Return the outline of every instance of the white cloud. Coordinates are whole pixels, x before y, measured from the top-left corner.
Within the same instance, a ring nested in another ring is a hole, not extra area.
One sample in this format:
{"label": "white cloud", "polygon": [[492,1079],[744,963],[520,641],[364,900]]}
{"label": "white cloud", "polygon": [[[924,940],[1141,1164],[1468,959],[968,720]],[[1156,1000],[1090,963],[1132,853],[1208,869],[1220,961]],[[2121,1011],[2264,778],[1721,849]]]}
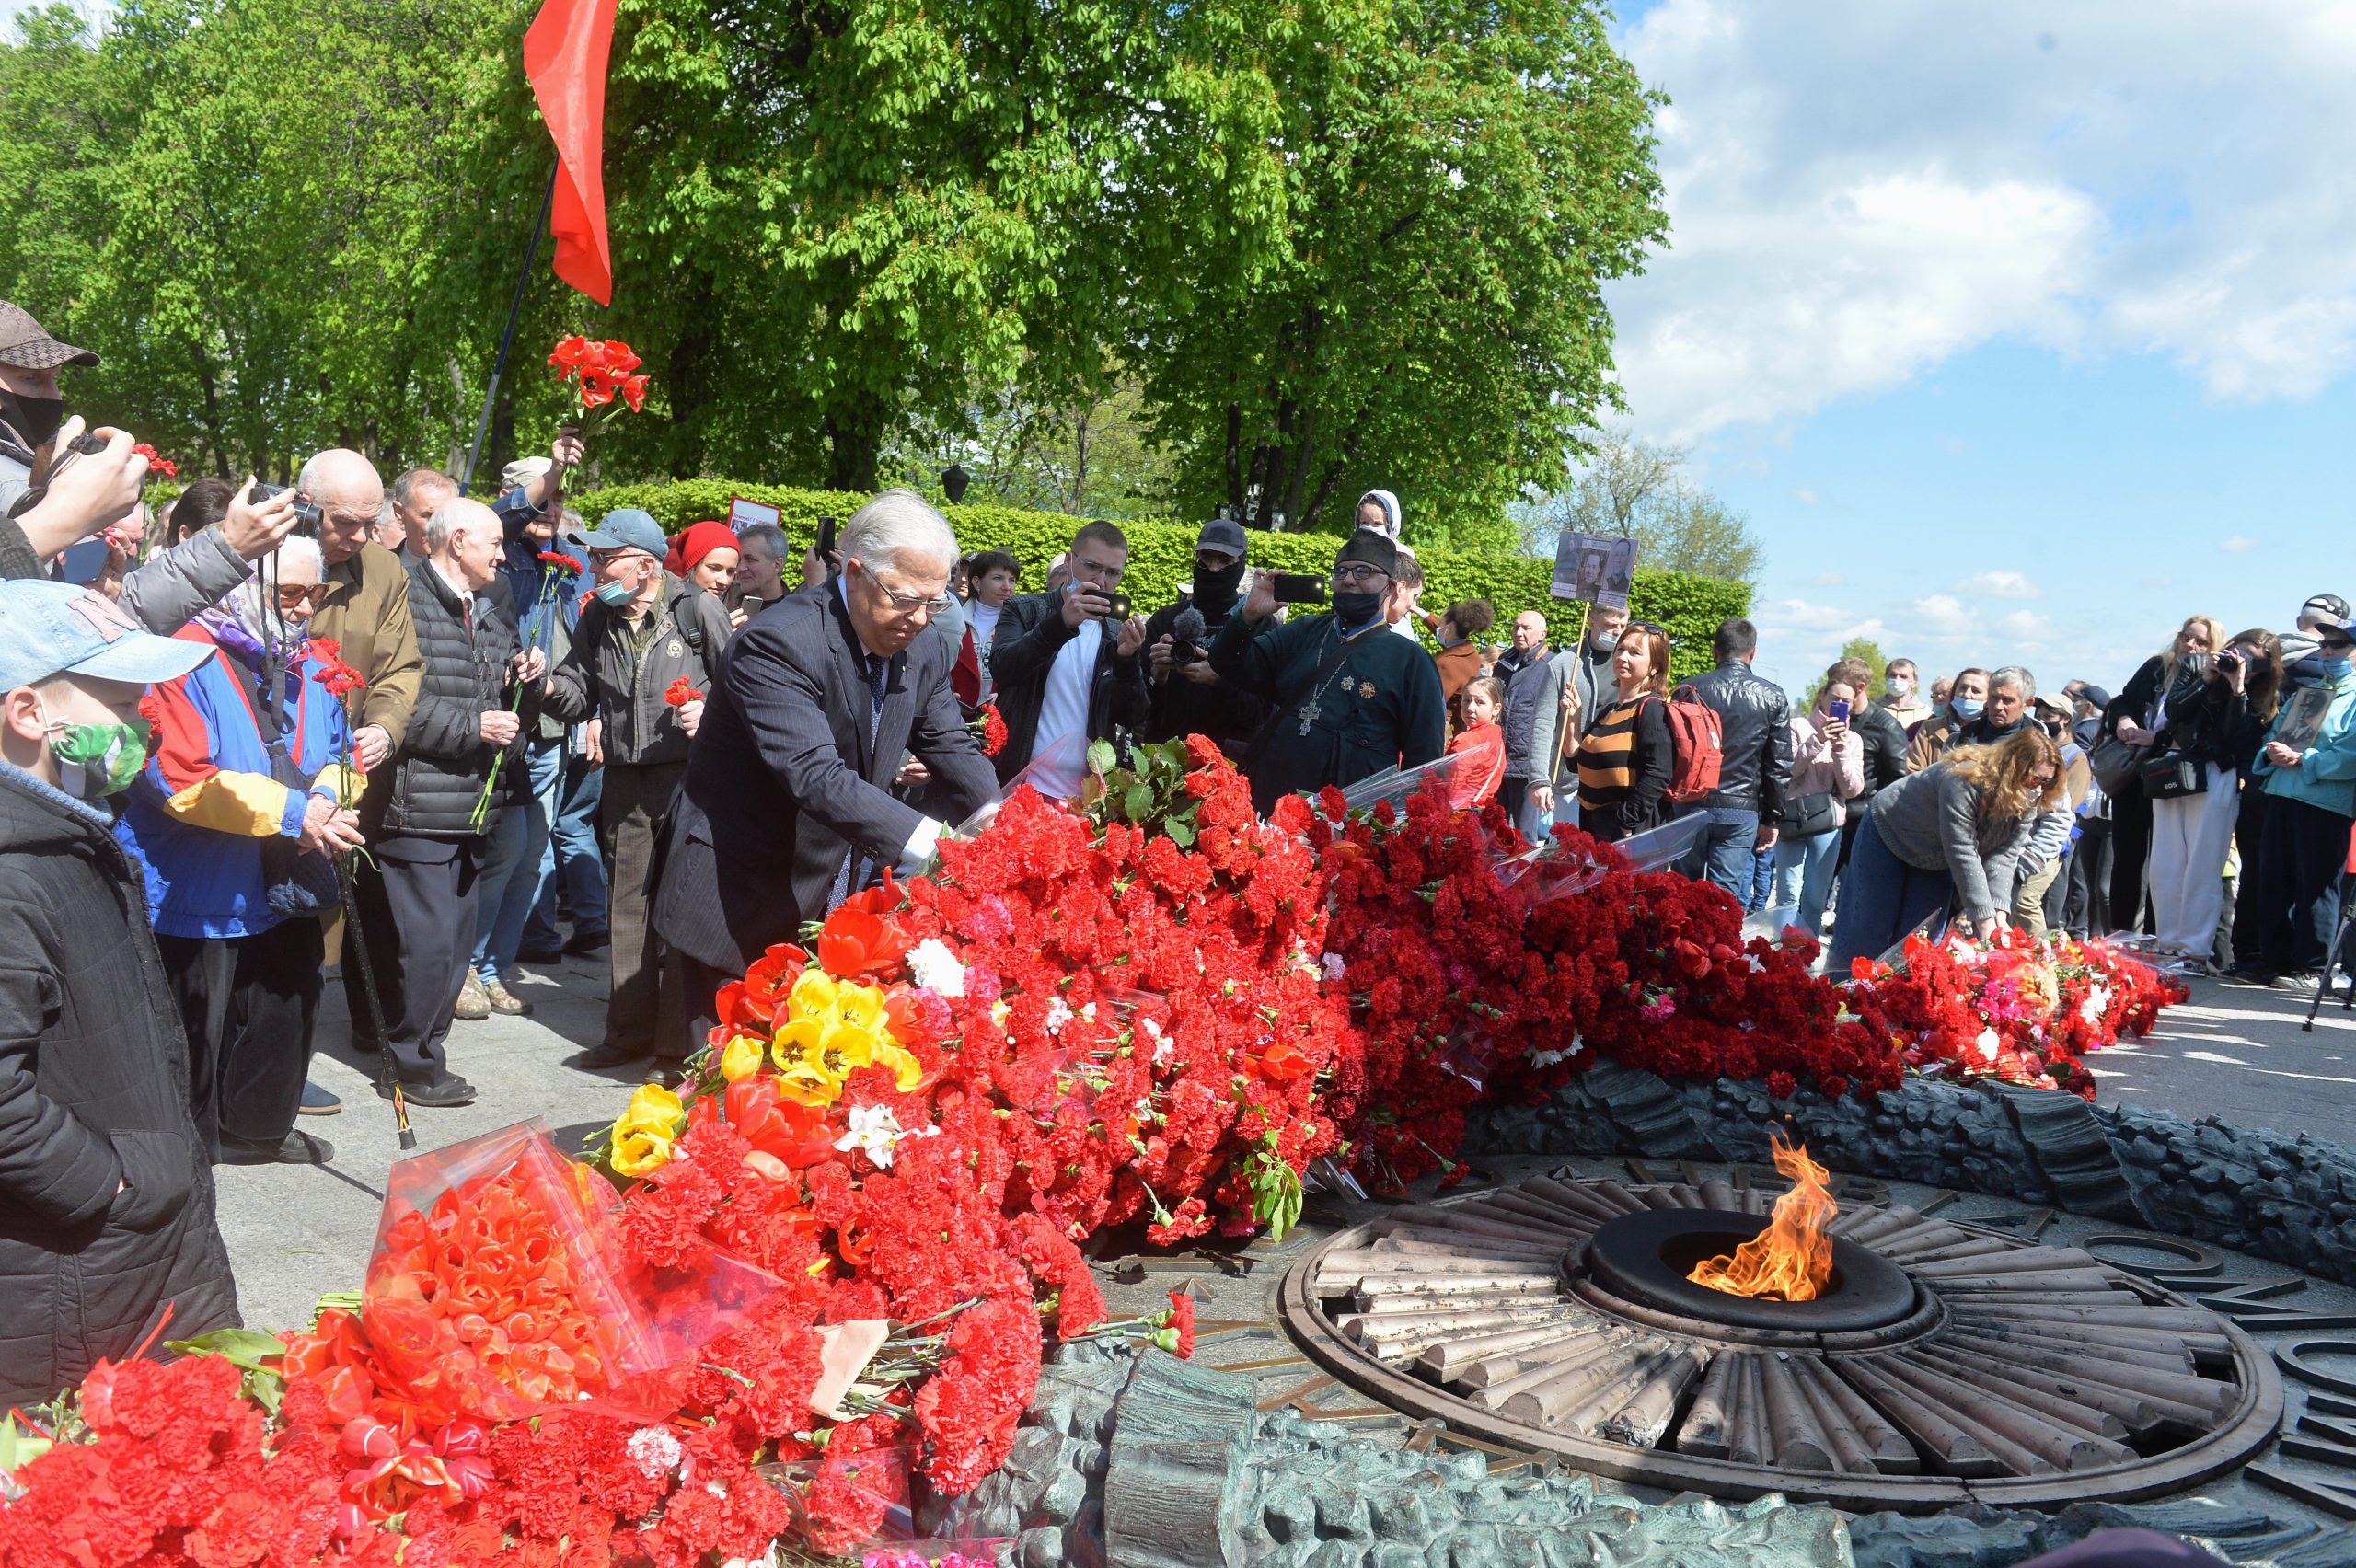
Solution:
{"label": "white cloud", "polygon": [[1840,586],[1846,582],[1845,574],[1839,571],[1824,571],[1817,574],[1809,579],[1810,585],[1819,587]]}
{"label": "white cloud", "polygon": [[1813,506],[1819,503],[1821,498],[1819,492],[1810,487],[1801,486],[1794,489],[1790,491],[1792,498],[1804,505]]}
{"label": "white cloud", "polygon": [[1981,627],[1980,615],[1948,594],[1934,594],[1915,600],[1911,607],[1912,618],[1921,630],[1942,639],[1967,639],[1977,634]]}
{"label": "white cloud", "polygon": [[1836,398],[1898,386],[1950,357],[1995,340],[2024,340],[2073,353],[2142,350],[2172,356],[2222,399],[2310,396],[2356,365],[2356,186],[2344,178],[2343,149],[2356,139],[2356,24],[2343,0],[2288,0],[2268,7],[2153,6],[2105,0],[2066,10],[2015,0],[1972,7],[1891,6],[1880,0],[1665,0],[1623,32],[1623,45],[1643,76],[1674,100],[1659,116],[1659,161],[1673,232],[1645,274],[1614,286],[1621,375],[1638,427],[1663,439],[1692,440],[1733,423],[1787,425]]}
{"label": "white cloud", "polygon": [[2220,542],[2218,548],[2223,552],[2235,554],[2244,553],[2255,548],[2256,542],[2252,537],[2236,534],[2229,536]]}
{"label": "white cloud", "polygon": [[2051,624],[2045,616],[2027,609],[2008,613],[2000,623],[2007,638],[2031,643],[2041,642],[2051,635]]}
{"label": "white cloud", "polygon": [[1954,585],[1954,592],[1989,597],[2023,600],[2044,598],[2044,590],[2023,573],[2008,570],[1993,570],[1980,573]]}

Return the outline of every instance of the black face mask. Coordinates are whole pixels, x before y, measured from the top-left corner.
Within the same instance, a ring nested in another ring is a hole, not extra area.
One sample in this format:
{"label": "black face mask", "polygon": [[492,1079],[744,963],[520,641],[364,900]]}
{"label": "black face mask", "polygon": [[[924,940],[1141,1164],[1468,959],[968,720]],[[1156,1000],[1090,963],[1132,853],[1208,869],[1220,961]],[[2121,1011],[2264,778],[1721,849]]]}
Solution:
{"label": "black face mask", "polygon": [[1195,567],[1192,582],[1192,599],[1195,605],[1208,615],[1221,615],[1232,609],[1241,596],[1241,582],[1246,566],[1239,559],[1232,567],[1216,571],[1207,568],[1198,561]]}
{"label": "black face mask", "polygon": [[0,388],[0,421],[5,421],[29,446],[37,448],[50,441],[63,425],[64,406],[62,398],[32,397]]}
{"label": "black face mask", "polygon": [[1386,595],[1380,592],[1364,591],[1337,591],[1333,595],[1334,611],[1338,620],[1344,627],[1355,629],[1363,627],[1380,616]]}

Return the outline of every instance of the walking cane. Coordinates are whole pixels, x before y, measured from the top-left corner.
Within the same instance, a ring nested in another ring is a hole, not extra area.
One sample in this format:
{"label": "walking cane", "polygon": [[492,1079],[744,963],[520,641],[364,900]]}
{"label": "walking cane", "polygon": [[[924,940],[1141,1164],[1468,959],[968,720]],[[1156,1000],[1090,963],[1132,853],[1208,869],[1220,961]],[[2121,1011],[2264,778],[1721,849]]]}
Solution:
{"label": "walking cane", "polygon": [[[2343,942],[2350,921],[2350,900],[2343,879],[2339,906],[2331,940],[2324,956],[2307,1016],[2302,1025],[2303,1032],[2311,1032],[2324,997],[2330,989],[2333,970],[2343,950]],[[2356,832],[2352,832],[2350,851],[2343,862],[2343,874],[2356,874]],[[2356,999],[2356,986],[2351,986],[2351,999]]]}
{"label": "walking cane", "polygon": [[369,1013],[368,1024],[372,1037],[378,1041],[378,1086],[381,1090],[388,1088],[396,1121],[399,1148],[412,1150],[418,1146],[407,1110],[405,1097],[386,1041],[382,1009],[372,964],[361,926],[350,856],[339,857],[338,865],[347,946],[357,963],[362,992]]}

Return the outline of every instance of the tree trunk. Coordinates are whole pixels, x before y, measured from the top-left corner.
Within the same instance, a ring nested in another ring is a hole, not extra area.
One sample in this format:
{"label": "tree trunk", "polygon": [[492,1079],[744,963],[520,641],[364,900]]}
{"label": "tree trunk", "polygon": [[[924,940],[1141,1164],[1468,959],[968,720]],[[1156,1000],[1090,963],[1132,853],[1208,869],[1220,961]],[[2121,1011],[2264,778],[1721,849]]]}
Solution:
{"label": "tree trunk", "polygon": [[1245,499],[1242,456],[1242,410],[1239,403],[1232,401],[1227,406],[1226,440],[1224,455],[1229,505],[1237,518],[1243,517]]}
{"label": "tree trunk", "polygon": [[829,445],[827,488],[863,494],[873,492],[887,413],[880,400],[868,394],[850,394],[826,413],[823,430]]}

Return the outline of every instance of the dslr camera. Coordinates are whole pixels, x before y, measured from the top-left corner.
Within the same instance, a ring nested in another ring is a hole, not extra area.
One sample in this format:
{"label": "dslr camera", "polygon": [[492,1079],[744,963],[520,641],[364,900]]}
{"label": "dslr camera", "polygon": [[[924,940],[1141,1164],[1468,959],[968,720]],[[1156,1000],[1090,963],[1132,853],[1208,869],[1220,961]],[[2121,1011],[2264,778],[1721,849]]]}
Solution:
{"label": "dslr camera", "polygon": [[[294,532],[299,536],[316,540],[319,536],[323,515],[321,508],[309,499],[298,496],[294,505],[296,521]],[[259,505],[283,492],[287,487],[270,485],[257,479],[252,486],[248,498],[252,504]]]}

